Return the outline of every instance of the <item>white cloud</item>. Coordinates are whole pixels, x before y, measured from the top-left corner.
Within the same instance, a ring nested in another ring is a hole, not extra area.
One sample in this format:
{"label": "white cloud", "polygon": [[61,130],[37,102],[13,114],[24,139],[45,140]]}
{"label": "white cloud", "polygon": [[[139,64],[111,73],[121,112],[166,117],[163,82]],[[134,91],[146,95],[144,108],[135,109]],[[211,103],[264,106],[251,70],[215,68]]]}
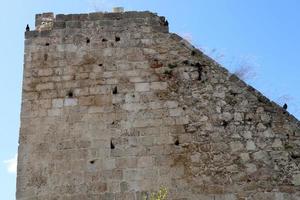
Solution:
{"label": "white cloud", "polygon": [[6,166],[8,172],[11,173],[16,173],[17,169],[17,153],[12,159],[6,160],[5,159],[4,163]]}

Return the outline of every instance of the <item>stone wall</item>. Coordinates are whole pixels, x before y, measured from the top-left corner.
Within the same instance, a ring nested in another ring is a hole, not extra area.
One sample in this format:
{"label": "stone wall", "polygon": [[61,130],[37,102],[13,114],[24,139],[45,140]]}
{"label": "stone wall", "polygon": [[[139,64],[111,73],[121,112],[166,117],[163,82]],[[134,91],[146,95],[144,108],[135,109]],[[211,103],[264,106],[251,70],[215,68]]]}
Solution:
{"label": "stone wall", "polygon": [[254,200],[258,199],[275,200],[295,200],[300,198],[300,122],[277,105],[227,71],[177,35],[168,32],[168,23],[165,18],[149,12],[126,12],[124,13],[97,13],[74,15],[54,15],[50,12],[36,16],[36,31],[26,32],[24,76],[18,162],[17,191],[17,200],[77,200],[90,199],[121,200],[140,200],[151,191],[157,191],[161,185],[168,187],[170,200]]}

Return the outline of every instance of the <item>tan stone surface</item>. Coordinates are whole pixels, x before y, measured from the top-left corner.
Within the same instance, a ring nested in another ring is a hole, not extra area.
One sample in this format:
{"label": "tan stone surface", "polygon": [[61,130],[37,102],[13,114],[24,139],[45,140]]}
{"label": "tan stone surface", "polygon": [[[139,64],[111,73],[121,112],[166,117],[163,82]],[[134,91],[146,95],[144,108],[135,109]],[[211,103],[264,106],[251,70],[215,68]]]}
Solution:
{"label": "tan stone surface", "polygon": [[223,68],[176,34],[169,33],[164,18],[148,12],[125,12],[123,13],[97,13],[74,15],[36,15],[37,31],[26,32],[24,73],[17,183],[17,200],[83,200],[87,199],[120,200],[141,200],[143,195],[156,190],[162,185],[167,186],[171,200],[300,200],[300,138],[299,121]]}

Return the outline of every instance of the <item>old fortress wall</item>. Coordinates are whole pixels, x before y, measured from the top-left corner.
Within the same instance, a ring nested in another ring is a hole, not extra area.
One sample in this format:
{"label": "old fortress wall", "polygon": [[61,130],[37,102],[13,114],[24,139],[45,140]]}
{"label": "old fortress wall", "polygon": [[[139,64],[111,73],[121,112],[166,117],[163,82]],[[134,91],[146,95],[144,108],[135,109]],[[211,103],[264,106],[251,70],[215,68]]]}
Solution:
{"label": "old fortress wall", "polygon": [[141,200],[143,196],[164,186],[168,189],[170,200],[300,200],[300,126],[299,121],[251,87],[230,73],[179,36],[168,32],[168,23],[164,18],[150,12],[125,12],[123,13],[97,13],[66,15],[40,14],[36,16],[36,30],[26,32],[22,105],[19,145],[17,183],[17,200]]}

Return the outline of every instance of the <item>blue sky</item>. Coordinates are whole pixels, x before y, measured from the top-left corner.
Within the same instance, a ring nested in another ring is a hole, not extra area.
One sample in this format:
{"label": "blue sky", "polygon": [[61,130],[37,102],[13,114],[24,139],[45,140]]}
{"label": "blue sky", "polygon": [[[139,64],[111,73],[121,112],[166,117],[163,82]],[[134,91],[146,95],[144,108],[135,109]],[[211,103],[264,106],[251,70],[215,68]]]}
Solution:
{"label": "blue sky", "polygon": [[17,151],[21,97],[21,84],[23,61],[24,30],[27,23],[34,27],[35,14],[50,11],[57,14],[64,13],[81,13],[99,11],[110,11],[113,6],[123,6],[127,10],[149,10],[167,17],[170,25],[170,31],[180,34],[197,46],[216,59],[232,72],[237,71],[242,68],[247,72],[245,79],[252,85],[268,97],[280,104],[287,102],[289,106],[289,111],[299,119],[300,115],[300,92],[299,88],[300,82],[300,26],[300,0],[251,0],[246,1],[240,0],[192,0],[186,1],[174,0],[93,0],[11,0],[1,2],[0,11],[0,43],[0,58],[1,62],[0,85],[1,94],[0,103],[0,131],[1,135],[0,146],[0,194],[2,200],[14,200],[15,188],[14,158]]}

